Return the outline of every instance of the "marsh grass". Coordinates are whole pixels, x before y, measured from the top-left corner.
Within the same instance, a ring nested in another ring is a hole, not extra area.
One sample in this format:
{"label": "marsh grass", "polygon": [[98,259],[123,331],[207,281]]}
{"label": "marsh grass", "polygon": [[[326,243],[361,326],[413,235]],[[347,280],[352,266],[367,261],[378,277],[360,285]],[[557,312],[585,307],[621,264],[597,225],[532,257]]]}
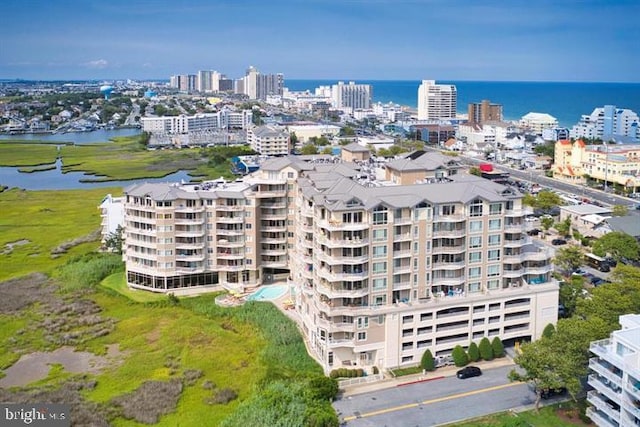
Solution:
{"label": "marsh grass", "polygon": [[58,151],[56,145],[46,144],[36,144],[18,143],[4,142],[0,144],[0,166],[11,166],[15,167],[26,166],[38,166],[42,165],[53,164],[58,156]]}

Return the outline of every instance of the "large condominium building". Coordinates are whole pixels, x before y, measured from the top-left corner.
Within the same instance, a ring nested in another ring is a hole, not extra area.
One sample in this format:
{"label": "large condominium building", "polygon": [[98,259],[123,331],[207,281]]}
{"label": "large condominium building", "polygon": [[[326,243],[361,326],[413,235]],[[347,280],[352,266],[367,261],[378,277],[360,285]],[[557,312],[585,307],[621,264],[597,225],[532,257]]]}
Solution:
{"label": "large condominium building", "polygon": [[434,80],[423,80],[418,89],[418,120],[446,120],[456,118],[457,102],[457,90],[455,85],[436,84]]}
{"label": "large condominium building", "polygon": [[571,128],[570,133],[571,138],[584,138],[608,140],[613,137],[618,136],[628,137],[633,140],[640,140],[640,120],[634,111],[627,109],[621,109],[611,105],[606,105],[603,107],[595,108],[590,115],[583,115],[578,123]]}
{"label": "large condominium building", "polygon": [[283,74],[261,74],[255,67],[250,66],[242,80],[242,93],[246,94],[251,99],[266,100],[268,95],[282,95],[283,93],[284,79]]}
{"label": "large condominium building", "polygon": [[537,135],[542,135],[544,129],[552,129],[558,127],[558,122],[556,118],[548,114],[544,113],[530,112],[523,116],[520,121],[520,125]]}
{"label": "large condominium building", "polygon": [[468,121],[471,123],[475,123],[482,124],[488,121],[495,121],[499,122],[503,120],[502,111],[503,113],[503,108],[501,104],[492,103],[488,100],[484,100],[479,103],[468,103]]}
{"label": "large condominium building", "polygon": [[285,129],[270,125],[251,127],[247,132],[247,142],[251,147],[254,150],[262,155],[269,156],[281,156],[291,154],[290,134]]}
{"label": "large condominium building", "polygon": [[192,92],[197,90],[197,75],[175,75],[170,77],[170,86],[179,90],[183,92]]}
{"label": "large condominium building", "polygon": [[224,109],[215,113],[202,113],[191,116],[182,115],[178,116],[144,117],[140,120],[143,131],[152,133],[169,134],[185,134],[191,132],[196,132],[230,128],[247,129],[252,123],[252,110],[233,111]]}
{"label": "large condominium building", "polygon": [[219,83],[222,76],[219,72],[212,70],[204,70],[198,71],[197,84],[197,91],[205,93],[216,93],[220,91]]}
{"label": "large condominium building", "polygon": [[626,188],[633,193],[640,189],[640,147],[636,144],[616,144],[586,145],[581,139],[574,142],[567,140],[556,141],[553,171],[554,177],[577,183],[582,183],[586,181],[585,175],[592,179],[609,184],[615,183]]}
{"label": "large condominium building", "polygon": [[346,109],[350,109],[352,112],[356,109],[369,109],[371,106],[371,101],[373,93],[371,85],[365,84],[357,84],[352,81],[347,84],[341,81],[331,87],[331,100],[333,108]]}
{"label": "large condominium building", "polygon": [[[376,180],[377,173],[367,164],[345,163],[324,156],[288,157],[268,159],[258,171],[239,182],[187,185],[155,184],[133,185],[125,190],[126,262],[129,286],[164,292],[182,287],[220,284],[234,289],[258,286],[276,279],[288,279],[294,290],[297,313],[312,353],[327,371],[337,366],[354,365],[366,369],[416,365],[427,348],[435,355],[449,354],[456,345],[466,346],[484,337],[509,339],[537,339],[546,325],[557,320],[558,283],[552,278],[551,252],[536,245],[526,236],[522,195],[512,189],[468,174],[453,174],[406,185]],[[423,172],[422,176],[435,175],[443,166],[436,160],[436,170]],[[455,165],[444,165],[447,171],[456,170]],[[415,177],[414,168],[403,168]],[[402,174],[402,168],[395,168],[393,174]]]}
{"label": "large condominium building", "polygon": [[619,317],[622,329],[611,333],[611,338],[591,343],[590,350],[595,356],[589,360],[590,374],[588,378],[588,384],[594,389],[587,393],[587,401],[591,405],[587,410],[586,414],[598,427],[640,426],[640,315],[634,314],[628,314]]}

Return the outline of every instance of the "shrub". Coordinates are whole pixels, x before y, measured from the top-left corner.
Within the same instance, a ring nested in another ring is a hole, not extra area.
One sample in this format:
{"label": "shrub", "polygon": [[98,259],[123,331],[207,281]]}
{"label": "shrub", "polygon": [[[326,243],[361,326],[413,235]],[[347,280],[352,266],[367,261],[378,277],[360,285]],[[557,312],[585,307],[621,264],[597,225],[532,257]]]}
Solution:
{"label": "shrub", "polygon": [[124,418],[131,419],[141,423],[152,424],[156,424],[162,415],[173,412],[175,410],[183,388],[180,380],[172,380],[168,382],[156,381],[147,381],[134,391],[117,397],[112,400],[114,404],[122,408],[122,414]]}
{"label": "shrub", "polygon": [[423,354],[422,358],[421,359],[421,366],[424,370],[429,371],[431,371],[435,370],[435,362],[432,354],[430,350],[428,348]]}
{"label": "shrub", "polygon": [[489,361],[493,359],[493,352],[490,341],[487,337],[484,337],[480,342],[479,346],[479,350],[481,358],[486,361]]}
{"label": "shrub", "polygon": [[373,366],[372,371],[374,375],[377,375],[379,372],[379,368],[378,370],[377,366]]}
{"label": "shrub", "polygon": [[547,338],[551,338],[555,332],[555,327],[552,323],[548,323],[543,330],[542,335],[543,337]]}
{"label": "shrub", "polygon": [[334,379],[339,377],[338,370],[334,369],[330,372],[329,377]]}
{"label": "shrub", "polygon": [[223,388],[215,393],[215,394],[211,400],[212,403],[221,404],[226,404],[233,400],[237,399],[237,393],[233,390],[229,388]]}
{"label": "shrub", "polygon": [[468,348],[468,352],[469,360],[472,362],[477,362],[480,358],[480,353],[477,345],[475,342],[471,342],[471,343]]}
{"label": "shrub", "polygon": [[504,346],[502,342],[499,337],[494,337],[494,338],[491,343],[491,345],[493,352],[493,356],[496,358],[500,358],[504,356],[505,354],[504,350]]}
{"label": "shrub", "polygon": [[337,394],[339,390],[338,384],[335,379],[323,376],[315,376],[309,380],[307,390],[309,396],[313,399],[329,401],[333,401]]}
{"label": "shrub", "polygon": [[468,356],[464,349],[459,345],[453,348],[452,355],[455,365],[455,366],[460,367],[467,365],[469,361]]}
{"label": "shrub", "polygon": [[364,375],[364,370],[362,368],[358,368],[356,371],[357,373],[357,377],[363,377]]}

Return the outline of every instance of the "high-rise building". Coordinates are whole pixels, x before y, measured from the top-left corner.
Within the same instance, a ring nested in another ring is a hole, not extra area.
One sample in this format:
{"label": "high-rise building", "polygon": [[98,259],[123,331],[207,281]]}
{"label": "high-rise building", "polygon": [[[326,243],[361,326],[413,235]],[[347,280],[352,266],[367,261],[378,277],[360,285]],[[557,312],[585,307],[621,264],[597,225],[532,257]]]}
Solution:
{"label": "high-rise building", "polygon": [[589,360],[589,370],[588,383],[593,390],[587,392],[587,401],[590,405],[585,414],[599,427],[626,426],[640,426],[640,314],[627,314],[619,317],[619,322],[623,329],[614,331],[608,339],[592,342],[590,346],[590,352],[596,356]]}
{"label": "high-rise building", "polygon": [[357,84],[352,81],[347,84],[343,82],[338,82],[338,84],[331,87],[331,92],[332,106],[335,108],[347,108],[352,110],[359,109],[370,109],[373,91],[372,90],[372,86],[368,84]]}
{"label": "high-rise building", "polygon": [[457,90],[455,85],[440,84],[436,84],[435,80],[423,80],[418,89],[418,120],[446,120],[456,118],[457,102]]}
{"label": "high-rise building", "polygon": [[247,70],[245,77],[242,80],[242,93],[246,94],[251,99],[267,100],[266,99],[268,95],[283,95],[284,79],[283,74],[260,74],[256,68],[251,65]]}
{"label": "high-rise building", "polygon": [[637,113],[631,110],[618,108],[613,105],[606,105],[602,107],[595,108],[590,115],[583,115],[578,123],[571,128],[570,135],[573,138],[584,138],[609,140],[613,137],[619,136],[626,137],[632,140],[640,140],[640,120]]}
{"label": "high-rise building", "polygon": [[198,71],[197,86],[197,91],[205,93],[214,93],[219,91],[219,83],[221,76],[217,71],[211,70],[205,70],[203,71]]}
{"label": "high-rise building", "polygon": [[468,122],[473,123],[482,124],[488,121],[503,121],[503,108],[501,104],[492,103],[488,100],[483,100],[479,103],[468,103]]}
{"label": "high-rise building", "polygon": [[370,370],[416,365],[427,348],[436,356],[449,354],[457,344],[464,347],[485,337],[506,340],[536,340],[546,325],[557,321],[558,283],[553,277],[552,252],[527,238],[525,216],[531,212],[522,204],[522,195],[511,188],[461,172],[455,159],[434,153],[418,153],[396,163],[389,172],[396,183],[376,180],[377,173],[368,166],[321,157],[291,156],[267,159],[258,171],[235,182],[209,182],[193,184],[138,184],[125,188],[125,248],[127,283],[132,287],[162,292],[216,285],[244,292],[275,281],[285,281],[291,286],[300,323],[311,353],[326,370],[347,365]]}

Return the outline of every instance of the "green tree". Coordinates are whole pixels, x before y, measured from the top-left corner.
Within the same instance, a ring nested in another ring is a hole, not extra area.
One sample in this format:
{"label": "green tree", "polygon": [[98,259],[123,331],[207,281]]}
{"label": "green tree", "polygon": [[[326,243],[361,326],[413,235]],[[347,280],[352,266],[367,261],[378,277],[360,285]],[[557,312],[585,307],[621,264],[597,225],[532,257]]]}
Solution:
{"label": "green tree", "polygon": [[479,346],[480,355],[484,361],[489,361],[493,359],[493,352],[490,341],[487,337],[483,337],[480,342]]}
{"label": "green tree", "polygon": [[304,155],[311,155],[318,154],[318,150],[317,147],[313,144],[309,143],[304,145],[303,145],[301,149],[300,148],[300,153]]}
{"label": "green tree", "polygon": [[541,190],[536,196],[530,195],[524,198],[523,203],[538,209],[547,210],[562,205],[562,200],[559,195],[551,191],[547,190]]}
{"label": "green tree", "polygon": [[291,132],[290,136],[290,140],[291,146],[296,147],[299,142],[299,140],[295,132]]}
{"label": "green tree", "polygon": [[306,390],[310,398],[312,399],[333,401],[338,394],[339,388],[337,380],[327,377],[323,375],[319,375],[311,378],[308,382],[308,386]]}
{"label": "green tree", "polygon": [[468,352],[469,360],[472,362],[476,362],[481,359],[480,358],[480,353],[477,345],[475,342],[471,342],[468,348]]}
{"label": "green tree", "polygon": [[356,134],[354,129],[352,127],[348,126],[341,127],[339,135],[342,136],[353,136]]}
{"label": "green tree", "polygon": [[543,328],[542,336],[549,339],[555,334],[556,330],[555,329],[555,325],[552,323],[550,323],[546,325],[544,329]]}
{"label": "green tree", "polygon": [[554,160],[555,152],[555,142],[552,141],[537,145],[534,149],[534,152],[538,154],[550,157]]}
{"label": "green tree", "polygon": [[555,224],[555,227],[559,234],[566,238],[570,236],[571,232],[571,220],[568,216],[566,219]]}
{"label": "green tree", "polygon": [[473,175],[480,176],[482,176],[482,174],[481,170],[477,167],[472,167],[469,169],[469,173]]}
{"label": "green tree", "polygon": [[540,224],[545,234],[548,233],[549,229],[553,226],[554,222],[553,218],[551,217],[545,217],[540,220]]}
{"label": "green tree", "polygon": [[582,294],[584,287],[584,278],[580,276],[571,276],[567,282],[562,282],[560,286],[559,295],[559,303],[563,305],[565,309],[565,317],[571,317],[575,312],[578,299],[582,298]]}
{"label": "green tree", "polygon": [[104,246],[107,251],[113,252],[118,254],[122,254],[122,249],[124,237],[124,229],[122,225],[118,225],[115,231],[110,233],[106,235],[104,242]]}
{"label": "green tree", "polygon": [[535,408],[536,412],[539,411],[539,406],[543,389],[556,389],[561,388],[564,384],[556,370],[560,363],[558,353],[554,351],[550,344],[549,340],[541,339],[532,343],[523,343],[520,348],[520,353],[514,358],[514,362],[521,368],[520,372],[515,369],[511,370],[508,377],[512,381],[517,381],[526,382],[532,384],[536,393]]}
{"label": "green tree", "polygon": [[555,265],[568,276],[574,271],[584,264],[584,255],[581,247],[574,245],[568,245],[557,249],[554,261]]}
{"label": "green tree", "polygon": [[421,360],[421,367],[426,371],[431,371],[435,370],[435,361],[433,356],[430,350],[428,348],[423,354]]}
{"label": "green tree", "polygon": [[636,260],[640,258],[640,246],[636,240],[631,236],[622,232],[612,232],[607,234],[606,234],[595,241],[593,245],[593,253],[599,256],[605,256],[609,254],[615,259],[627,258],[632,260]]}
{"label": "green tree", "polygon": [[505,353],[504,348],[504,346],[500,338],[496,336],[491,342],[491,345],[493,353],[494,358],[499,358],[504,357]]}
{"label": "green tree", "polygon": [[452,351],[452,357],[454,361],[455,366],[461,367],[467,365],[469,362],[468,356],[464,349],[459,345],[457,345]]}
{"label": "green tree", "polygon": [[627,206],[621,205],[614,205],[612,211],[612,215],[615,216],[624,216],[628,215],[629,210]]}

